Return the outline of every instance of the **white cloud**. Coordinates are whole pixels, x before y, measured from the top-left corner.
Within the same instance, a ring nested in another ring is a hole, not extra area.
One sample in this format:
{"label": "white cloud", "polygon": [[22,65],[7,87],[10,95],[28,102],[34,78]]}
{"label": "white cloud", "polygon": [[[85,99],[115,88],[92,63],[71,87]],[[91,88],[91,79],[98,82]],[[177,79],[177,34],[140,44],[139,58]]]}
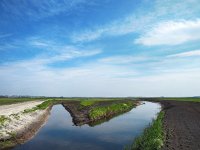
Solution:
{"label": "white cloud", "polygon": [[[42,95],[55,96],[189,96],[200,95],[199,91],[200,79],[200,69],[180,70],[175,70],[178,72],[167,72],[146,76],[133,76],[138,72],[134,73],[133,69],[128,69],[123,67],[106,65],[106,66],[98,64],[89,64],[82,66],[72,68],[54,69],[44,67],[39,70],[34,66],[26,64],[31,69],[22,68],[16,65],[0,68],[0,80],[1,84],[0,89],[0,94]],[[128,78],[119,76],[124,75],[134,75]]]}
{"label": "white cloud", "polygon": [[142,18],[138,18],[138,17],[134,15],[131,15],[127,17],[119,20],[114,21],[109,24],[104,25],[95,27],[94,28],[72,34],[71,38],[73,42],[87,42],[95,40],[100,38],[103,36],[110,36],[123,35],[127,34],[132,33],[139,30],[144,27],[144,25],[148,23],[151,19],[152,17],[151,15],[147,16],[143,16]]}
{"label": "white cloud", "polygon": [[[184,60],[175,57],[156,59],[156,62],[136,63],[137,65],[132,65],[132,62],[140,62],[146,58],[137,58],[126,56],[121,57],[119,56],[103,58],[98,61],[89,62],[76,67],[62,68],[55,68],[47,67],[46,64],[57,61],[82,57],[98,54],[98,50],[93,52],[85,51],[79,51],[75,50],[69,52],[61,53],[57,56],[36,58],[32,60],[17,62],[6,64],[0,66],[0,94],[6,94],[37,95],[60,96],[187,96],[200,95],[199,90],[200,72],[199,67],[200,63],[197,58],[197,63],[195,66],[193,60],[189,59],[185,62]],[[121,61],[124,65],[116,65],[117,61]],[[126,58],[128,61],[123,62]],[[137,66],[139,64],[139,70]],[[182,64],[182,66],[178,64]]]}
{"label": "white cloud", "polygon": [[78,58],[87,57],[93,56],[101,53],[102,51],[97,49],[89,50],[79,50],[73,47],[67,47],[67,46],[60,49],[58,50],[62,51],[52,56],[50,55],[42,55],[38,56],[35,58],[28,60],[21,61],[17,62],[15,62],[14,66],[18,67],[27,68],[27,69],[32,68],[45,68],[45,64],[46,65],[57,62],[62,61],[68,61],[72,59]]}
{"label": "white cloud", "polygon": [[174,21],[162,22],[147,31],[147,32],[137,39],[136,38],[135,43],[149,46],[156,45],[176,45],[196,40],[200,40],[200,19],[196,19],[198,20],[192,20]]}
{"label": "white cloud", "polygon": [[125,55],[121,56],[113,56],[100,59],[99,62],[105,63],[108,64],[127,64],[137,62],[137,63],[140,62],[148,60],[149,58],[145,56],[136,56]]}
{"label": "white cloud", "polygon": [[37,47],[47,47],[49,44],[50,43],[39,41],[31,41],[30,44]]}
{"label": "white cloud", "polygon": [[200,56],[200,50],[194,50],[192,51],[191,51],[180,53],[175,54],[167,56],[170,57],[187,57],[196,56]]}
{"label": "white cloud", "polygon": [[[200,11],[199,0],[185,1],[181,3],[179,2],[181,1],[169,0],[164,0],[162,1],[158,0],[153,4],[155,4],[153,8],[145,11],[143,7],[139,7],[133,11],[133,13],[126,17],[112,21],[108,24],[100,25],[80,31],[76,32],[72,34],[71,38],[73,42],[88,42],[99,39],[100,38],[106,36],[113,36],[124,35],[137,32],[137,33],[145,30],[149,30],[150,27],[158,23],[162,20],[165,19],[169,19],[169,15],[170,15],[170,19],[174,20],[182,18],[194,18]],[[149,5],[149,1],[143,1],[142,3],[145,5]]]}

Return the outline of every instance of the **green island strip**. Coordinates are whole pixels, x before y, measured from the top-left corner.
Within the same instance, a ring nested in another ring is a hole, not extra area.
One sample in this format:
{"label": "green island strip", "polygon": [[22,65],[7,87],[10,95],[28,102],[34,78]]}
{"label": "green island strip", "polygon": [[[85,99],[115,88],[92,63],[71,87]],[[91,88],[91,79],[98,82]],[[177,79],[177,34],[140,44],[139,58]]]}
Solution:
{"label": "green island strip", "polygon": [[43,110],[47,108],[51,105],[53,105],[54,101],[55,100],[47,100],[42,103],[30,109],[26,109],[22,112],[24,113],[28,113],[33,112],[37,110]]}
{"label": "green island strip", "polygon": [[108,116],[110,115],[108,114],[116,114],[118,113],[127,111],[131,109],[135,106],[135,104],[131,102],[125,102],[121,103],[118,103],[107,106],[102,106],[96,107],[91,109],[89,113],[89,118],[92,120],[96,120],[100,118],[102,118]]}
{"label": "green island strip", "polygon": [[158,115],[156,119],[153,121],[151,125],[144,130],[143,134],[136,138],[132,144],[130,145],[125,147],[125,150],[160,150],[164,144],[164,134],[163,123],[164,113],[162,110]]}
{"label": "green island strip", "polygon": [[96,101],[92,100],[83,100],[80,102],[81,106],[83,106],[85,107],[93,105]]}

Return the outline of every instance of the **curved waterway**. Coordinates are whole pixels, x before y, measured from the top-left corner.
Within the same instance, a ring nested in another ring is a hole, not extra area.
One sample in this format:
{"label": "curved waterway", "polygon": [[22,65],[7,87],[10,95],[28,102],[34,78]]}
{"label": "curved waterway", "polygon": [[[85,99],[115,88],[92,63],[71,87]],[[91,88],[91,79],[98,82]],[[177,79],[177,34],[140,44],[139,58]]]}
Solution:
{"label": "curved waterway", "polygon": [[68,111],[61,105],[54,105],[51,111],[51,114],[47,122],[39,131],[34,138],[23,144],[15,147],[14,150],[65,150],[63,149],[72,150],[82,150],[86,149],[91,150],[121,150],[127,145],[131,144],[135,137],[136,137],[142,133],[145,127],[147,127],[151,122],[153,118],[155,118],[161,107],[158,103],[146,102],[144,104],[139,106],[133,109],[127,113],[120,115],[108,121],[93,127],[87,125],[79,126],[74,126],[70,115]]}

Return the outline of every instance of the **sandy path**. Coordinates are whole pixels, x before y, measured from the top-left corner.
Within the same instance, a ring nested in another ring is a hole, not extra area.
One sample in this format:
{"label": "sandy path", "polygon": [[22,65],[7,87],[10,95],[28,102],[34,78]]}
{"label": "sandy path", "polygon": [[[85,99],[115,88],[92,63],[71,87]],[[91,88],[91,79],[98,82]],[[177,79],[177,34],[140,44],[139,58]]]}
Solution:
{"label": "sandy path", "polygon": [[0,106],[0,115],[4,115],[7,116],[11,114],[15,114],[20,112],[26,109],[30,109],[36,106],[37,105],[41,104],[43,101],[28,101],[30,102],[16,103],[18,104],[4,105]]}
{"label": "sandy path", "polygon": [[[51,109],[38,110],[31,112],[27,113],[23,113],[24,110],[26,109],[30,109],[42,103],[44,101],[38,101],[32,101],[19,103],[15,104],[7,105],[0,106],[0,115],[4,115],[9,119],[0,126],[0,141],[12,138],[13,133],[15,133],[16,137],[21,137],[25,139],[27,139],[31,137],[41,126],[45,121],[48,117],[49,111]],[[11,114],[15,114],[16,115],[11,115]],[[0,148],[1,150],[1,146],[0,144]]]}

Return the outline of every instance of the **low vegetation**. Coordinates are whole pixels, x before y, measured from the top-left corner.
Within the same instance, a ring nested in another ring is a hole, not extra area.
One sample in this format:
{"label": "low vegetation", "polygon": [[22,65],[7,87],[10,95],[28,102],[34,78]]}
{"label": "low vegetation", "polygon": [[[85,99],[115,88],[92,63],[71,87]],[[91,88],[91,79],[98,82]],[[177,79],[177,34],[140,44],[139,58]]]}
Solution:
{"label": "low vegetation", "polygon": [[3,115],[0,115],[0,127],[4,125],[6,121],[9,121],[11,119]]}
{"label": "low vegetation", "polygon": [[54,100],[47,100],[42,103],[30,109],[26,109],[22,112],[24,113],[35,112],[33,111],[39,110],[43,110],[50,106],[51,105],[53,105]]}
{"label": "low vegetation", "polygon": [[122,112],[128,111],[129,110],[135,106],[135,104],[131,102],[124,102],[122,103],[118,103],[107,106],[102,106],[96,107],[90,110],[89,114],[89,118],[92,120],[96,120],[96,119],[104,117],[109,116],[109,114],[116,114]]}
{"label": "low vegetation", "polygon": [[182,101],[187,101],[196,102],[200,102],[200,97],[169,97],[171,98],[167,97],[169,98],[165,97],[167,98],[163,97],[165,98],[156,98],[159,100],[169,100]]}
{"label": "low vegetation", "polygon": [[18,103],[22,102],[31,101],[38,100],[38,97],[37,99],[35,98],[0,98],[0,105],[6,105]]}
{"label": "low vegetation", "polygon": [[[103,98],[97,97],[99,98],[94,98],[90,97],[92,98],[78,97],[0,97],[0,105],[4,105],[17,103],[29,101],[42,100],[54,99],[56,101],[68,101],[66,100],[73,101],[71,100],[76,101],[84,101],[83,103],[87,102],[85,101],[104,101],[117,100],[121,100],[122,98],[104,98],[102,97]],[[129,98],[124,98],[122,99],[131,99]]]}
{"label": "low vegetation", "polygon": [[83,100],[80,102],[81,106],[83,106],[85,107],[93,105],[96,101],[92,100]]}
{"label": "low vegetation", "polygon": [[161,111],[158,116],[156,120],[154,120],[152,124],[149,127],[144,130],[143,134],[135,139],[132,145],[126,147],[125,150],[160,150],[162,147],[164,143],[164,131],[162,123],[164,115],[164,113],[165,112]]}
{"label": "low vegetation", "polygon": [[141,98],[139,99],[146,101],[144,100],[149,100],[153,101],[156,100],[154,101],[158,100],[159,101],[166,100],[181,101],[196,102],[200,102],[200,97],[156,97],[152,98]]}

